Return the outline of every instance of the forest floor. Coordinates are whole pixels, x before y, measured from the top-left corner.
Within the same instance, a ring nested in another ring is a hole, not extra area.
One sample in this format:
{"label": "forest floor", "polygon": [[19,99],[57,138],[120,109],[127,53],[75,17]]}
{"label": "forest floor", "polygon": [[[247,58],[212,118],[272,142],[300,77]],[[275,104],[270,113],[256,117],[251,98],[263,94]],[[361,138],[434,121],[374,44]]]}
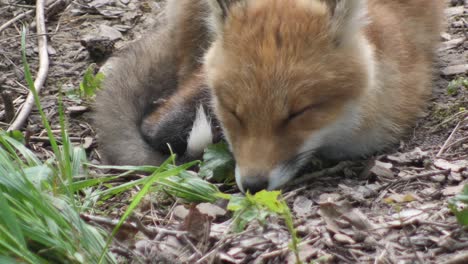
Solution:
{"label": "forest floor", "polygon": [[[468,179],[468,79],[467,4],[462,1],[447,1],[447,26],[442,34],[434,76],[433,96],[429,103],[427,113],[418,123],[409,137],[401,141],[400,146],[392,152],[363,161],[344,162],[309,175],[311,179],[299,187],[287,188],[284,196],[294,216],[294,224],[301,240],[299,249],[301,258],[307,262],[318,261],[328,263],[468,263],[468,236],[448,207],[449,200],[461,192]],[[156,25],[163,2],[143,0],[61,1],[64,5],[48,11],[46,20],[50,66],[41,97],[41,103],[54,129],[59,129],[57,102],[58,93],[62,92],[72,141],[85,147],[91,164],[101,164],[97,146],[98,141],[90,117],[93,110],[89,102],[69,95],[78,88],[87,67],[94,62],[100,67],[110,54],[143,36]],[[192,229],[198,234],[190,240],[173,232],[162,232],[154,238],[147,238],[138,231],[120,235],[115,251],[123,259],[140,257],[151,263],[167,262],[204,263],[211,261],[226,263],[293,263],[295,257],[288,248],[290,233],[280,218],[271,217],[265,226],[254,221],[241,233],[228,232],[230,225],[230,214],[225,211],[226,204],[202,204],[209,213],[218,212],[210,219],[192,216],[178,199],[151,197],[139,207],[142,222],[145,226],[176,230]],[[10,25],[0,32],[0,91],[5,101],[12,101],[16,113],[22,106],[28,93],[21,61],[21,21],[29,26],[26,54],[34,74],[39,64],[34,16],[32,12],[23,19]],[[37,110],[32,111],[23,130],[29,147],[45,160],[50,154],[50,146]],[[33,10],[33,1],[14,1],[0,0],[0,26],[23,12]],[[110,219],[118,219],[127,205],[132,192],[127,195],[108,200],[100,215]],[[0,129],[7,129],[14,113],[0,102]]]}

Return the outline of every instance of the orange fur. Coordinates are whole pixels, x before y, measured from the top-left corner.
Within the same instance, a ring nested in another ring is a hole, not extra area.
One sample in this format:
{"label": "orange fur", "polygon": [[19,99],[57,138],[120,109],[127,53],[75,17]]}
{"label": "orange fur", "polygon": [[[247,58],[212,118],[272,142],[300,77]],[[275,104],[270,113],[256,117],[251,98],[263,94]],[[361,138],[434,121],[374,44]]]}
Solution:
{"label": "orange fur", "polygon": [[[104,143],[119,142],[117,147],[106,147],[113,158],[122,165],[124,157],[132,163],[139,164],[158,159],[154,163],[160,163],[159,153],[142,142],[141,137],[157,139],[154,145],[165,144],[159,141],[160,132],[168,121],[177,120],[184,114],[197,111],[195,106],[207,98],[199,95],[208,87],[211,92],[212,106],[236,160],[236,178],[241,189],[253,191],[278,188],[294,176],[313,153],[336,159],[360,157],[383,150],[397,141],[419,116],[430,93],[433,51],[440,33],[443,1],[436,0],[170,0],[167,10],[167,23],[157,36],[143,42],[134,52],[136,59],[129,53],[116,74],[107,82],[105,96],[98,97],[103,134],[112,136]],[[107,123],[120,111],[134,111],[120,122]],[[113,95],[119,98],[129,94],[134,96],[117,103],[107,98]],[[125,152],[126,136],[133,142],[131,155]],[[116,134],[127,126],[134,129],[123,136]],[[162,72],[170,74],[172,82],[165,82]],[[143,75],[140,71],[126,72],[143,65]],[[155,106],[150,104],[164,98],[164,103]],[[147,83],[158,83],[157,90]],[[138,136],[133,132],[136,127],[140,129]],[[158,48],[151,47],[152,43],[158,43]],[[194,106],[182,108],[186,103]]]}
{"label": "orange fur", "polygon": [[[214,43],[206,56],[206,67],[208,84],[213,90],[215,109],[231,145],[237,163],[238,183],[262,181],[263,188],[276,188],[285,182],[277,179],[271,184],[272,176],[274,169],[283,166],[296,156],[306,151],[318,151],[331,158],[350,158],[371,154],[395,142],[420,114],[431,89],[431,67],[432,53],[440,29],[441,1],[435,0],[385,1],[373,0],[367,1],[369,23],[359,26],[357,31],[346,36],[339,30],[332,31],[330,26],[337,19],[350,19],[345,12],[342,18],[332,12],[339,1],[257,0],[253,1],[240,1],[231,5],[228,15]],[[279,169],[286,182],[297,171]],[[342,23],[343,28],[348,23],[360,23],[357,19]],[[352,115],[348,113],[351,105],[358,112]],[[342,120],[353,118],[357,121]]]}

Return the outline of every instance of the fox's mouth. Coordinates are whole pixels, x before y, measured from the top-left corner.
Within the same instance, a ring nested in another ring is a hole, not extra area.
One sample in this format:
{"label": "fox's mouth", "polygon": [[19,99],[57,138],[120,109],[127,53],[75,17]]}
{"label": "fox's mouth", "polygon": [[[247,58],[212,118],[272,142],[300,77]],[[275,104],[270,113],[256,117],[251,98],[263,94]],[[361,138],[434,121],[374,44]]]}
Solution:
{"label": "fox's mouth", "polygon": [[253,175],[242,175],[241,170],[237,165],[235,169],[235,174],[236,182],[240,190],[244,193],[248,190],[251,194],[265,189],[270,191],[282,188],[292,179],[298,175],[298,174],[307,163],[312,158],[315,151],[307,151],[297,155],[291,159],[281,163],[269,171],[265,171],[262,175],[258,173]]}
{"label": "fox's mouth", "polygon": [[306,151],[299,154],[292,159],[282,163],[271,171],[269,177],[269,181],[268,190],[272,190],[280,188],[284,186],[292,179],[298,175],[299,173],[307,163],[312,158],[316,151]]}

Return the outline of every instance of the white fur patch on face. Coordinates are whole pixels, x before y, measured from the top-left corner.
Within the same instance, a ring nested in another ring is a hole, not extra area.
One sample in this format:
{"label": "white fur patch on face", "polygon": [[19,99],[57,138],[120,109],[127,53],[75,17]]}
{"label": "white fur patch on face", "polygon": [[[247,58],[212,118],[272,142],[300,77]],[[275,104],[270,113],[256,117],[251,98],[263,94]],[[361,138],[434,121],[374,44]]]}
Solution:
{"label": "white fur patch on face", "polygon": [[245,193],[245,191],[242,185],[242,180],[240,172],[240,170],[237,165],[235,168],[235,176],[236,182],[238,187],[242,193]]}
{"label": "white fur patch on face", "polygon": [[284,185],[295,176],[298,171],[304,164],[294,164],[294,166],[290,166],[286,167],[282,165],[278,166],[270,172],[268,190],[274,190],[279,188],[283,186]]}
{"label": "white fur patch on face", "polygon": [[210,120],[205,113],[203,106],[199,106],[197,110],[196,118],[195,118],[192,129],[189,135],[187,145],[187,152],[189,156],[195,157],[201,155],[207,146],[212,143],[213,139],[211,124]]}

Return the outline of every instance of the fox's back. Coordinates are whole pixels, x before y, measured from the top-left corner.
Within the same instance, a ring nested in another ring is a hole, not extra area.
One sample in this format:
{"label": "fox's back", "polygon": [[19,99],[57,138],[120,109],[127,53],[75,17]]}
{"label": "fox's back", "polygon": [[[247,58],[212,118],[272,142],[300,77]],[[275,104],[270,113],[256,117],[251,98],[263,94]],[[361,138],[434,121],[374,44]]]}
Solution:
{"label": "fox's back", "polygon": [[[370,0],[368,4],[368,9],[370,22],[365,31],[367,36],[374,49],[377,76],[374,87],[375,91],[373,100],[369,100],[367,105],[369,116],[373,113],[387,116],[389,121],[388,129],[394,129],[398,134],[407,127],[412,125],[414,120],[421,112],[425,102],[432,91],[432,80],[434,51],[437,44],[442,24],[443,1],[437,0],[390,0],[386,1]],[[374,116],[381,121],[381,116]]]}

